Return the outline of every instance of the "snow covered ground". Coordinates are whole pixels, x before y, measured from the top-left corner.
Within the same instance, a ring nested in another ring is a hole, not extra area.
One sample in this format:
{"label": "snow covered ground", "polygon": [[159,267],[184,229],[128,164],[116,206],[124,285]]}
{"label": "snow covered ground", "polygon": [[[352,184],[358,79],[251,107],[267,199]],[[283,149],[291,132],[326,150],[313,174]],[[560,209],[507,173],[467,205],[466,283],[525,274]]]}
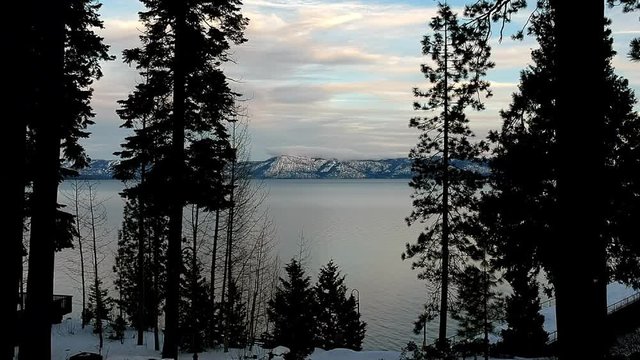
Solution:
{"label": "snow covered ground", "polygon": [[[82,329],[78,319],[67,318],[60,324],[52,325],[52,360],[67,360],[70,356],[82,352],[98,352],[98,337],[92,333],[92,325]],[[117,340],[105,339],[102,353],[105,360],[140,360],[161,359],[160,353],[153,349],[153,336],[151,332],[146,333],[144,345],[140,346],[136,345],[135,331],[129,329],[126,333],[123,345]],[[398,360],[400,356],[400,351],[364,351],[358,352],[345,349],[336,349],[328,351],[317,349],[310,355],[310,360]],[[254,354],[257,360],[268,359],[270,351],[275,355],[274,359],[281,359],[279,355],[286,351],[286,348],[277,348],[273,350],[269,350],[254,347],[253,351],[234,349],[225,354],[221,349],[199,354],[199,360],[235,360],[252,359]],[[611,284],[608,288],[608,303],[612,304],[634,293],[635,291],[620,284]],[[545,329],[550,332],[555,330],[555,306],[542,308],[542,312],[545,317]],[[185,353],[180,355],[180,359],[193,359],[193,354]]]}
{"label": "snow covered ground", "polygon": [[[61,323],[53,325],[52,334],[52,360],[67,360],[70,356],[82,352],[98,352],[98,337],[92,333],[91,325],[82,330],[77,320],[68,318]],[[161,359],[160,353],[153,349],[153,333],[146,333],[145,344],[141,346],[136,345],[135,331],[129,329],[126,333],[123,345],[117,340],[105,339],[102,353],[105,360],[140,360]],[[360,352],[344,349],[336,349],[329,351],[318,349],[311,355],[311,360],[398,360],[400,352],[388,351],[366,351]],[[282,347],[271,350],[254,347],[253,351],[232,349],[226,354],[221,350],[210,351],[199,354],[199,360],[234,360],[251,359],[252,355],[256,355],[256,359],[268,359],[270,350],[275,355],[274,360],[281,359],[280,355],[288,349]],[[180,355],[180,359],[193,359],[193,354],[185,353]]]}
{"label": "snow covered ground", "polygon": [[[78,321],[73,319],[66,319],[60,324],[54,325],[52,331],[52,360],[67,360],[70,356],[83,352],[98,352],[98,338],[92,331],[92,326],[81,329]],[[105,339],[102,354],[105,360],[161,360],[160,352],[153,351],[153,333],[146,333],[145,344],[141,346],[136,345],[135,331],[128,330],[123,344],[116,340]],[[311,360],[398,360],[400,356],[400,351],[356,351],[345,349],[335,349],[328,351],[316,348],[309,358]],[[255,355],[257,360],[264,360],[269,359],[269,351],[274,354],[273,360],[282,360],[281,355],[288,349],[281,347],[271,350],[259,348],[254,348],[252,352],[247,350],[231,349],[227,354],[221,350],[217,350],[200,353],[198,359],[203,360],[236,360],[255,359],[251,356]],[[182,360],[193,359],[193,353],[182,353],[178,359]]]}

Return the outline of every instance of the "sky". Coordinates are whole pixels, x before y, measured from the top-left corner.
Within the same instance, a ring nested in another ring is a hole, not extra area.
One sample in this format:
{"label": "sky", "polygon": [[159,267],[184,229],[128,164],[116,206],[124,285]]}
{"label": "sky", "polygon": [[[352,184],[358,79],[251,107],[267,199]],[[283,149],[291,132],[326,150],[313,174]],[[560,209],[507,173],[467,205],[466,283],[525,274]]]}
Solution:
{"label": "sky", "polygon": [[[239,100],[249,120],[252,160],[262,160],[282,154],[341,159],[375,159],[405,157],[417,139],[418,131],[408,127],[409,119],[420,114],[413,110],[413,87],[427,88],[428,84],[419,69],[425,58],[421,55],[420,40],[429,30],[426,24],[436,11],[437,2],[426,0],[244,0],[242,13],[251,20],[245,34],[247,42],[232,49],[232,63],[225,64],[224,68],[233,89],[242,94]],[[136,13],[143,9],[137,0],[105,0],[100,12],[106,29],[100,31],[116,60],[103,64],[104,77],[94,84],[95,125],[90,128],[92,135],[84,143],[90,158],[111,160],[128,131],[119,128],[122,122],[116,114],[117,100],[126,98],[140,78],[135,70],[122,62],[121,50],[138,46],[138,37],[143,29]],[[489,74],[494,96],[485,102],[486,111],[470,113],[470,125],[478,138],[484,138],[489,130],[498,129],[501,123],[497,112],[508,106],[511,95],[516,89],[520,70],[529,63],[531,50],[537,46],[533,40],[516,41],[509,39],[510,30],[522,27],[531,10],[526,8],[517,15],[500,43],[496,36],[492,41],[492,54],[496,67]],[[637,14],[622,14],[621,9],[615,8],[606,12],[613,20],[614,47],[620,54],[613,60],[617,73],[628,78],[633,89],[640,95],[640,64],[628,61],[626,57],[629,40],[640,35],[640,22]],[[464,1],[453,1],[454,8]]]}

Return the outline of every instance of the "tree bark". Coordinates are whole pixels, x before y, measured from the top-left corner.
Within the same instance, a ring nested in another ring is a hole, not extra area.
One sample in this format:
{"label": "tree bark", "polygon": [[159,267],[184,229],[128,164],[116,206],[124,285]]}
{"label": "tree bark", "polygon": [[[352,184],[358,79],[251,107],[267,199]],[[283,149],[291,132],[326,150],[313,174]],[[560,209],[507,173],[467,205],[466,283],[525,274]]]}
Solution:
{"label": "tree bark", "polygon": [[171,4],[175,15],[175,36],[173,69],[173,88],[172,161],[170,181],[171,181],[171,203],[169,211],[169,216],[166,303],[165,315],[166,325],[162,356],[166,358],[178,359],[179,329],[179,317],[178,312],[180,288],[179,284],[182,265],[181,243],[182,239],[182,220],[184,200],[182,194],[185,152],[184,148],[185,134],[185,100],[186,96],[185,89],[186,82],[185,55],[184,50],[185,44],[186,10],[184,2],[180,0],[173,0]]}
{"label": "tree bark", "polygon": [[31,359],[51,359],[51,329],[54,264],[54,248],[56,232],[56,215],[60,146],[60,127],[65,115],[64,102],[64,48],[65,26],[63,18],[65,2],[57,1],[38,1],[35,8],[38,57],[35,69],[39,92],[37,98],[36,114],[34,118],[35,143],[34,174],[31,231],[29,255],[29,265],[25,319],[24,323],[29,332],[29,336],[25,336],[21,345],[20,358],[24,360]]}
{"label": "tree bark", "polygon": [[[6,171],[2,171],[2,183],[6,185],[5,205],[8,210],[0,219],[0,228],[6,231],[6,247],[0,259],[2,266],[2,274],[6,274],[8,298],[3,302],[2,317],[6,319],[9,333],[0,348],[0,359],[5,360],[13,359],[15,346],[18,340],[19,329],[17,304],[22,302],[20,285],[22,276],[22,252],[23,224],[25,203],[24,199],[25,191],[26,123],[32,116],[30,109],[32,109],[33,83],[31,63],[32,58],[31,49],[30,22],[21,16],[7,16],[3,25],[4,33],[10,34],[6,38],[7,54],[14,54],[5,58],[9,69],[6,87],[13,90],[7,92],[3,98],[3,107],[8,114],[14,115],[21,114],[5,122],[6,132],[2,142],[2,154],[12,154],[6,157]],[[8,14],[31,14],[30,1],[18,1],[9,3]]]}
{"label": "tree bark", "polygon": [[579,358],[602,359],[605,353],[606,325],[606,244],[602,237],[603,215],[602,210],[604,203],[600,190],[603,184],[598,179],[604,167],[604,143],[602,138],[604,119],[604,106],[601,94],[605,79],[604,34],[604,5],[602,0],[592,0],[575,3],[558,0],[550,0],[555,16],[555,33],[557,45],[557,112],[556,116],[558,153],[558,210],[556,227],[557,233],[554,264],[554,283],[556,291],[558,342],[560,359],[575,359]]}

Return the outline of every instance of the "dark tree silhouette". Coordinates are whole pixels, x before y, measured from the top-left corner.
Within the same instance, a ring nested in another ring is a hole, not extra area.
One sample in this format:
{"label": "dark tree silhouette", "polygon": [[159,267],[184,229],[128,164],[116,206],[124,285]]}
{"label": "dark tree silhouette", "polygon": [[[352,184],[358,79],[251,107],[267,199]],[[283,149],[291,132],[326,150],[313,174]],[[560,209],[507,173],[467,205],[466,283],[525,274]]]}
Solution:
{"label": "dark tree silhouette", "polygon": [[439,329],[439,344],[443,346],[446,339],[449,282],[459,274],[459,269],[465,261],[465,251],[474,241],[462,232],[462,225],[468,217],[462,209],[471,208],[477,197],[476,191],[482,185],[482,177],[477,173],[452,166],[451,160],[476,160],[484,149],[484,142],[472,143],[469,138],[473,136],[469,128],[465,110],[469,107],[475,110],[482,110],[481,93],[490,96],[489,83],[482,78],[493,65],[489,60],[489,47],[486,40],[477,29],[460,25],[455,15],[447,5],[440,5],[438,15],[432,19],[429,26],[435,34],[422,39],[422,51],[433,63],[422,65],[421,70],[432,85],[430,89],[423,92],[416,88],[413,93],[421,100],[413,105],[416,110],[441,112],[431,117],[414,117],[409,124],[421,131],[418,144],[410,152],[414,176],[409,185],[416,190],[412,196],[414,209],[407,221],[410,225],[414,223],[427,224],[415,244],[408,245],[402,259],[415,258],[411,267],[422,269],[418,277],[440,286]]}
{"label": "dark tree silhouette", "polygon": [[356,308],[356,300],[351,294],[347,297],[347,288],[344,282],[345,276],[340,274],[339,268],[331,261],[320,269],[318,280],[314,288],[316,300],[316,346],[328,350],[336,348],[346,348],[354,350],[361,350],[365,332],[366,323],[360,320],[360,315]]}
{"label": "dark tree silhouette", "polygon": [[525,270],[511,271],[505,275],[513,291],[506,299],[505,313],[506,329],[501,330],[500,334],[502,339],[499,345],[500,353],[531,358],[545,356],[548,337],[547,332],[543,329],[544,317],[540,312],[541,308],[539,293],[539,285],[535,277],[535,273],[530,273]]}
{"label": "dark tree silhouette", "polygon": [[[603,14],[603,3],[592,2],[576,7],[557,1],[539,1],[537,12],[531,16],[531,32],[539,41],[541,49],[532,53],[536,65],[522,72],[522,83],[510,109],[503,114],[505,121],[501,133],[491,135],[493,141],[498,143],[493,164],[492,186],[496,191],[485,203],[489,208],[502,209],[485,220],[488,236],[495,236],[500,250],[496,260],[508,268],[524,267],[530,269],[542,266],[548,273],[556,291],[560,358],[602,358],[607,340],[605,327],[607,270],[607,250],[614,277],[632,282],[638,262],[637,242],[629,237],[629,219],[638,216],[638,193],[637,164],[629,159],[638,158],[637,147],[637,115],[633,111],[634,97],[626,81],[614,75],[610,63],[613,54]],[[579,50],[586,48],[595,49],[588,59],[581,57]],[[587,26],[575,28],[572,21],[577,15]],[[486,2],[497,9],[505,9],[506,2]],[[569,262],[569,258],[580,258],[582,266]],[[592,174],[601,174],[596,181],[584,181],[593,178]],[[585,70],[591,75],[588,80],[584,76]],[[576,62],[580,62],[582,67],[577,71]]]}
{"label": "dark tree silhouette", "polygon": [[[165,275],[166,238],[167,224],[166,217],[160,215],[150,206],[145,207],[145,217],[141,224],[138,204],[136,199],[126,201],[123,216],[123,223],[118,238],[118,248],[115,259],[114,272],[118,275],[113,282],[121,295],[119,306],[136,329],[146,330],[154,328],[154,334],[158,329],[158,317],[164,292]],[[142,243],[143,266],[145,270],[145,279],[141,282],[139,257],[140,253],[140,238],[144,239]],[[154,345],[159,351],[159,340]],[[142,308],[143,313],[139,314]]]}
{"label": "dark tree silhouette", "polygon": [[184,269],[181,278],[180,320],[180,340],[181,348],[188,352],[197,353],[203,351],[206,343],[205,335],[205,331],[208,319],[211,313],[209,309],[211,305],[209,301],[208,287],[203,276],[202,264],[197,257],[197,251],[194,253],[194,247],[190,246],[184,249]]}
{"label": "dark tree silhouette", "polygon": [[453,318],[458,320],[458,335],[467,340],[473,341],[481,337],[482,350],[485,360],[489,359],[489,334],[494,333],[496,323],[502,319],[502,300],[496,288],[499,283],[498,279],[488,266],[486,261],[478,267],[474,265],[467,265],[464,270],[456,281],[458,292],[453,314]]}
{"label": "dark tree silhouette", "polygon": [[312,352],[314,345],[314,338],[316,329],[315,322],[315,317],[312,310],[315,306],[315,301],[313,291],[310,285],[310,279],[298,261],[292,259],[290,263],[286,265],[287,278],[280,278],[280,284],[277,289],[274,298],[268,302],[268,316],[273,325],[271,332],[267,336],[266,346],[276,346],[281,345],[289,348],[290,352],[284,357],[291,360],[299,360],[303,359]]}
{"label": "dark tree silhouette", "polygon": [[[102,38],[96,35],[95,29],[103,27],[97,13],[101,5],[89,0],[80,0],[61,3],[43,2],[34,3],[29,13],[33,13],[33,42],[29,44],[34,54],[33,69],[36,93],[32,121],[28,124],[30,136],[34,143],[34,154],[32,162],[33,192],[30,205],[31,213],[31,236],[29,250],[29,267],[25,316],[24,323],[31,333],[22,339],[20,359],[50,358],[51,354],[50,339],[51,318],[50,314],[53,283],[54,250],[69,241],[72,234],[67,231],[73,220],[69,214],[58,211],[57,198],[58,183],[63,175],[71,174],[87,164],[87,157],[78,141],[88,136],[85,128],[92,123],[93,114],[90,102],[93,91],[90,87],[94,80],[102,76],[99,61],[111,59],[107,53],[108,47],[102,43]],[[61,167],[61,158],[70,164],[72,171],[67,171]]]}
{"label": "dark tree silhouette", "polygon": [[229,283],[228,294],[226,301],[228,303],[223,305],[227,307],[227,309],[223,315],[225,327],[225,336],[227,340],[228,347],[237,348],[244,348],[247,343],[248,328],[247,325],[247,313],[244,301],[240,290],[236,285],[234,280]]}
{"label": "dark tree silhouette", "polygon": [[630,45],[629,56],[631,60],[636,61],[640,61],[640,38],[636,38],[631,41]]}
{"label": "dark tree silhouette", "polygon": [[[128,99],[121,102],[122,108],[119,113],[126,128],[139,128],[123,145],[124,150],[118,154],[124,159],[119,171],[122,178],[134,178],[142,163],[150,165],[144,182],[128,194],[133,197],[137,191],[164,198],[163,207],[169,220],[167,266],[166,328],[163,357],[177,357],[179,332],[178,322],[179,282],[182,265],[181,241],[182,237],[182,209],[187,204],[195,204],[212,211],[219,207],[224,194],[223,177],[224,165],[233,157],[224,123],[235,115],[234,99],[236,95],[230,91],[220,65],[229,60],[228,51],[231,45],[244,42],[243,31],[248,21],[239,12],[240,0],[227,0],[214,3],[200,0],[186,2],[143,0],[146,10],[140,13],[140,18],[145,27],[141,40],[142,47],[124,51],[125,62],[135,64],[147,81],[138,85]],[[147,127],[138,126],[142,121],[148,121]],[[148,162],[150,156],[154,163]]]}
{"label": "dark tree silhouette", "polygon": [[[2,107],[8,114],[17,115],[12,117],[10,121],[5,121],[4,134],[0,147],[3,154],[12,154],[6,157],[5,167],[0,178],[7,191],[4,201],[7,211],[0,218],[0,227],[4,232],[4,250],[0,258],[2,275],[6,278],[5,289],[7,299],[3,303],[1,313],[9,328],[18,329],[17,307],[22,276],[23,236],[23,220],[25,216],[26,154],[26,126],[32,121],[34,100],[34,84],[32,22],[22,16],[8,16],[2,23],[2,33],[7,34],[5,44],[6,54],[12,54],[5,59],[8,70],[4,81],[9,90],[2,98]],[[0,346],[0,359],[9,360],[14,358],[14,347],[18,340],[18,331],[10,331]],[[10,14],[29,14],[32,10],[32,1],[18,1],[9,4],[5,11]]]}

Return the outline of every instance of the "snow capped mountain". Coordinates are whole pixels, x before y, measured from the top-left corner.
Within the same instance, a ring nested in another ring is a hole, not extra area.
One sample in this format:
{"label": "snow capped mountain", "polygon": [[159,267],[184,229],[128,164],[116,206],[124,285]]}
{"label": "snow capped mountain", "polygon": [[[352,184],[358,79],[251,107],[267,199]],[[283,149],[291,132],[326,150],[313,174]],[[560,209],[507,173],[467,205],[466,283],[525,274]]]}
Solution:
{"label": "snow capped mountain", "polygon": [[[326,159],[287,155],[282,155],[262,161],[251,161],[244,165],[249,166],[249,172],[253,178],[271,179],[380,179],[411,178],[411,160],[407,158],[386,159],[378,160],[351,160],[343,161],[335,159]],[[113,164],[117,164],[117,160],[93,160],[89,168],[80,171],[80,177],[91,179],[107,179],[111,178]],[[489,174],[486,164],[452,160],[453,166],[470,169],[483,174]]]}
{"label": "snow capped mountain", "polygon": [[111,179],[113,171],[113,166],[117,164],[120,160],[106,160],[98,159],[96,160],[91,160],[91,161],[88,167],[79,171],[79,178],[84,179]]}
{"label": "snow capped mountain", "polygon": [[409,159],[363,160],[357,160],[343,161],[332,159],[311,158],[298,156],[284,155],[263,161],[250,163],[250,172],[254,178],[306,179],[353,179],[376,178],[407,178],[411,176],[410,169],[411,165]]}

